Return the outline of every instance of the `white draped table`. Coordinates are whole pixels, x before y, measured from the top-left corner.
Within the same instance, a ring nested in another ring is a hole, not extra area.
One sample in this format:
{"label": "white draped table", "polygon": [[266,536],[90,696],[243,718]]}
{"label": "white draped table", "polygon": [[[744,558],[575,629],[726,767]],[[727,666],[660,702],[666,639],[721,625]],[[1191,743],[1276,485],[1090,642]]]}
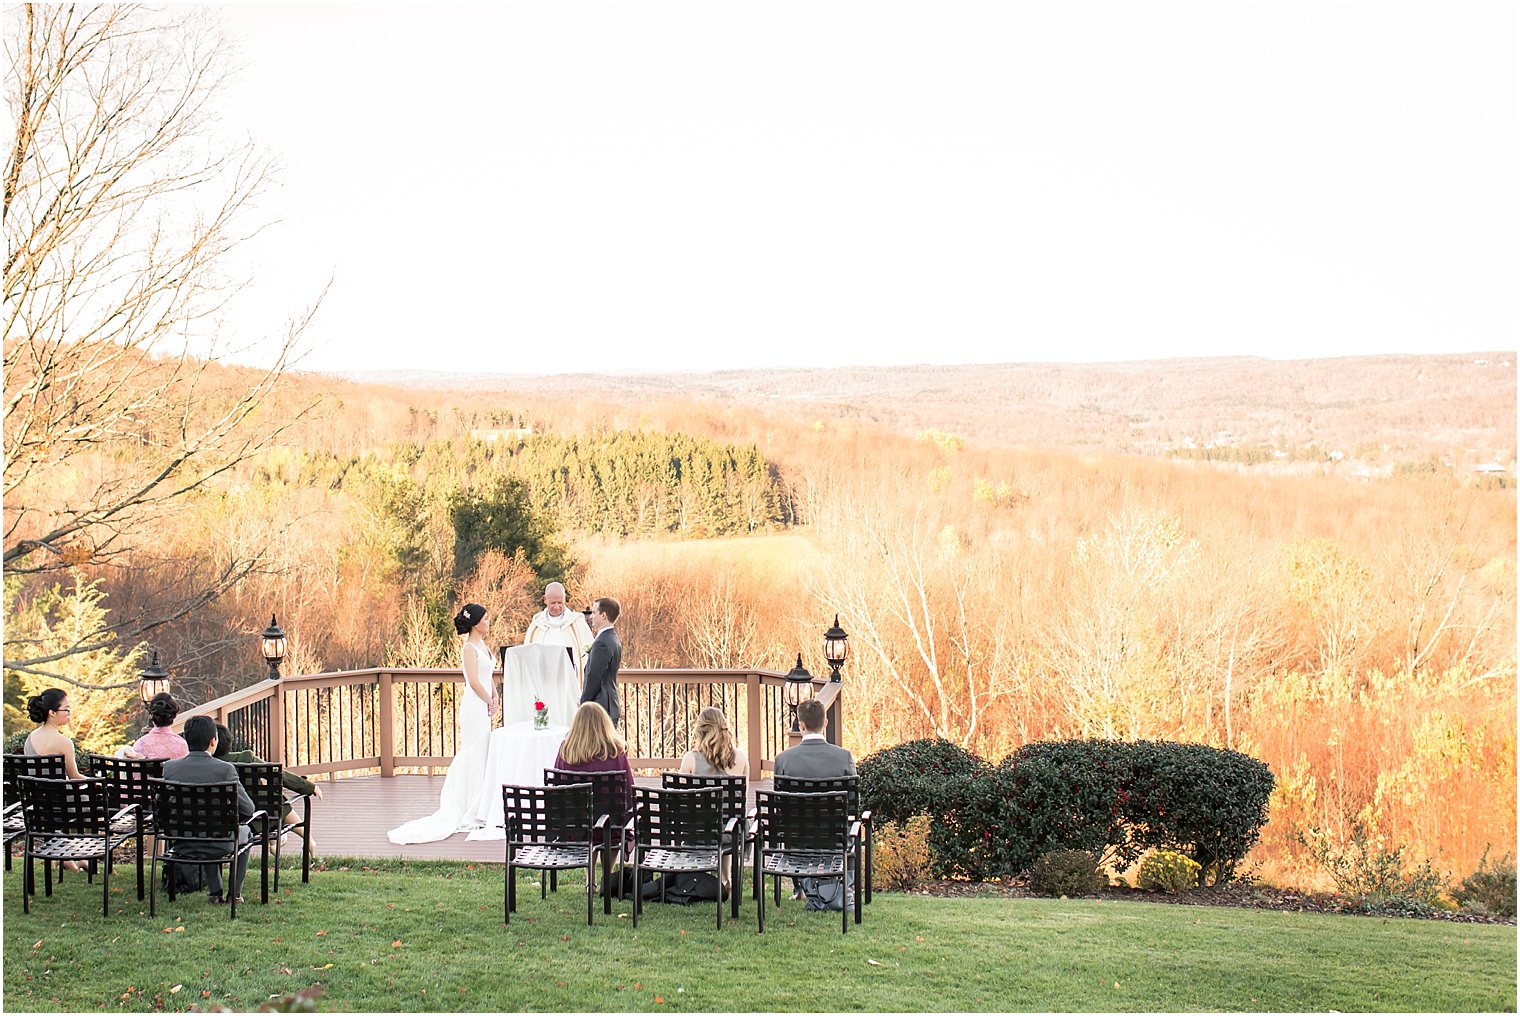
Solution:
{"label": "white draped table", "polygon": [[533,718],[535,699],[545,702],[551,724],[568,725],[578,707],[582,691],[566,647],[541,644],[506,647],[503,652],[502,721],[504,728]]}
{"label": "white draped table", "polygon": [[535,729],[530,720],[511,724],[492,731],[489,739],[485,778],[480,794],[470,813],[471,817],[483,823],[483,828],[470,832],[468,840],[501,840],[505,838],[504,830],[500,827],[504,820],[501,787],[507,784],[526,786],[544,786],[543,770],[553,766],[561,744],[568,732],[568,726],[552,724],[544,729]]}

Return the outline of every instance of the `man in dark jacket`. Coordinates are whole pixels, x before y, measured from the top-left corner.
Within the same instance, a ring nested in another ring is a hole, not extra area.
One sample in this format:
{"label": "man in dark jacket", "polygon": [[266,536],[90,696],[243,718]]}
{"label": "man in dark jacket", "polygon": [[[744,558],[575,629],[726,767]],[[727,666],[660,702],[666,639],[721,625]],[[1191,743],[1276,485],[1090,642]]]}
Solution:
{"label": "man in dark jacket", "polygon": [[596,702],[602,706],[614,723],[618,723],[621,713],[617,684],[617,677],[621,660],[622,647],[614,626],[621,610],[618,602],[609,596],[597,599],[590,610],[588,621],[595,636],[586,658],[583,692],[580,703]]}
{"label": "man in dark jacket", "polygon": [[[227,727],[216,723],[217,738],[213,757],[235,764],[266,764],[264,760],[249,749],[232,750],[233,739]],[[321,788],[312,781],[282,766],[281,776],[283,789],[298,796],[310,795],[321,801],[323,797]],[[293,807],[286,801],[280,821],[284,825],[290,825],[294,819]],[[294,831],[309,841],[311,854],[315,858],[316,848],[303,825]]]}
{"label": "man in dark jacket", "polygon": [[[252,816],[256,809],[239,780],[236,769],[231,763],[212,756],[217,745],[216,724],[209,716],[195,716],[185,723],[183,735],[190,750],[186,757],[165,762],[163,769],[163,778],[170,781],[194,784],[213,784],[230,783],[236,786],[239,816],[243,821]],[[206,865],[210,902],[217,903],[224,902],[220,865]],[[242,899],[240,894],[250,855],[246,852],[239,855],[234,868],[230,895]],[[200,849],[212,851],[199,856],[216,856],[231,849],[231,843],[221,843]],[[187,859],[197,856],[196,845],[188,844],[178,848]],[[249,829],[241,824],[238,830],[239,844],[246,843],[251,837]]]}

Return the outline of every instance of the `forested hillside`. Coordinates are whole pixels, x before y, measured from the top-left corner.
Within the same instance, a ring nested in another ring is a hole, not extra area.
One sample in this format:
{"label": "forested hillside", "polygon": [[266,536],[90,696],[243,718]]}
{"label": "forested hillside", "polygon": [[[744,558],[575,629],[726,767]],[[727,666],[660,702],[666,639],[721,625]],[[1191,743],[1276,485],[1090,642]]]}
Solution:
{"label": "forested hillside", "polygon": [[[291,379],[270,407],[315,405],[278,442],[152,518],[131,546],[98,561],[83,553],[63,577],[6,576],[6,639],[61,646],[80,625],[154,610],[232,560],[255,564],[216,599],[153,629],[151,641],[187,701],[202,701],[264,677],[254,637],[274,612],[293,639],[288,672],[452,662],[455,644],[446,619],[465,598],[489,605],[502,638],[524,627],[547,578],[563,578],[575,603],[603,593],[619,596],[628,665],[788,668],[798,652],[820,673],[820,635],[836,612],[851,635],[846,741],[860,755],[911,737],[945,736],[994,759],[1028,741],[1075,735],[1196,740],[1251,752],[1272,764],[1280,785],[1259,863],[1312,878],[1296,834],[1315,825],[1344,834],[1356,816],[1421,853],[1469,870],[1486,845],[1514,846],[1515,502],[1508,475],[1476,475],[1431,446],[1420,450],[1428,467],[1354,478],[1335,459],[1299,457],[1297,471],[1035,446],[1003,447],[935,426],[910,435],[851,416],[793,416],[771,407],[673,398],[631,400],[400,390],[308,376]],[[84,693],[87,741],[103,746],[142,722],[130,689]],[[68,675],[97,686],[131,673],[139,658],[119,644],[71,657]],[[22,690],[46,679],[7,671],[8,725]],[[1513,408],[1481,421],[1487,433],[1513,432]],[[39,511],[67,489],[41,484],[28,491]]]}

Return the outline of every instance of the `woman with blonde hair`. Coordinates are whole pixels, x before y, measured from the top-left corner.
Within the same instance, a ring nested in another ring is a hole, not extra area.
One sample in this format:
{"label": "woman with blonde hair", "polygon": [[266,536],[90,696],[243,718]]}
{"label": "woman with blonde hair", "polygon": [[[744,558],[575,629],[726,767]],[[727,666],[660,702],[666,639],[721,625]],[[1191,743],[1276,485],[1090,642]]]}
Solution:
{"label": "woman with blonde hair", "polygon": [[633,775],[626,744],[616,731],[609,715],[598,702],[585,702],[579,706],[572,719],[567,735],[562,743],[554,765],[556,769],[580,772],[622,772],[626,773],[625,794],[625,808],[631,810],[633,802]]}
{"label": "woman with blonde hair", "polygon": [[725,714],[718,707],[706,707],[699,714],[693,737],[693,747],[682,758],[679,772],[700,775],[749,775],[749,766],[746,753],[738,748]]}

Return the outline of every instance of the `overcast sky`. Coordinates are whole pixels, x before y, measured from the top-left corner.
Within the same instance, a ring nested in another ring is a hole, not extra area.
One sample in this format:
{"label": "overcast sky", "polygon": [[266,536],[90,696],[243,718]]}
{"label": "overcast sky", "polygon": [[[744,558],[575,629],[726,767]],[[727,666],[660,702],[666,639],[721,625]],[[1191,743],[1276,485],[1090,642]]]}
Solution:
{"label": "overcast sky", "polygon": [[1238,354],[1284,357],[1516,348],[1520,234],[1516,3],[1198,3],[552,2],[488,5],[234,5],[222,11],[244,69],[224,104],[226,125],[265,141],[283,160],[282,186],[264,204],[283,221],[248,250],[259,280],[255,304],[273,323],[334,278],[334,288],[309,334],[309,370],[418,369],[537,373],[863,364],[1090,361]]}

